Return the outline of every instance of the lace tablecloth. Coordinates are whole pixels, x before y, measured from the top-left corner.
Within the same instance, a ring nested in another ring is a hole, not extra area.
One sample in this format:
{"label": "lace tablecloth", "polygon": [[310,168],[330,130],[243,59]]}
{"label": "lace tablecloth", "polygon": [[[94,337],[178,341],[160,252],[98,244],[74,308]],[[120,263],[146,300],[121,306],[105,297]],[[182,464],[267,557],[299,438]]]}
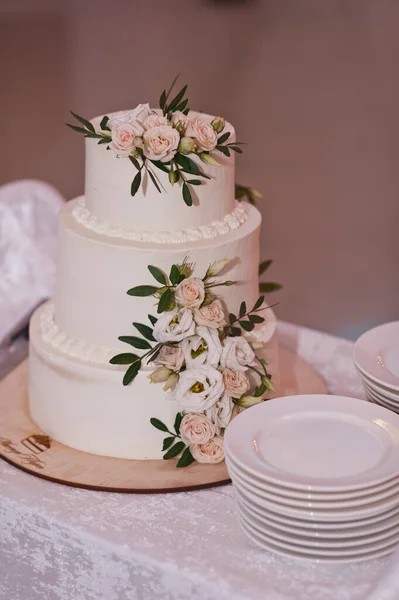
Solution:
{"label": "lace tablecloth", "polygon": [[[196,492],[160,495],[129,495],[94,492],[70,488],[44,481],[24,473],[0,460],[0,598],[10,600],[332,600],[397,600],[399,596],[399,577],[379,588],[378,584],[392,558],[388,558],[351,565],[328,565],[283,558],[255,548],[243,535],[236,520],[232,485]],[[286,324],[280,324],[280,336],[283,343],[295,349],[325,377],[331,393],[362,397],[363,391],[351,360],[352,344],[339,338]]]}

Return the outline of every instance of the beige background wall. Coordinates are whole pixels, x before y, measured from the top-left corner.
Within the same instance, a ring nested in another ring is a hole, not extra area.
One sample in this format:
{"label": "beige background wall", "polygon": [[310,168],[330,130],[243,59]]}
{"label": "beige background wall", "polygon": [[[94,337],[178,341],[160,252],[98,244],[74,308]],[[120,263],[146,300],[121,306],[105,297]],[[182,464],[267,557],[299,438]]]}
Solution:
{"label": "beige background wall", "polygon": [[72,0],[66,1],[0,0],[0,112],[1,116],[0,183],[23,177],[41,178],[55,185],[68,199],[82,192],[84,163],[82,139],[63,126],[70,108],[87,117],[147,101],[156,103],[160,91],[178,71],[189,86],[191,104],[201,110],[223,114],[236,125],[240,139],[249,142],[244,155],[237,160],[237,181],[255,186],[264,193],[260,205],[263,215],[262,256],[276,259],[269,276],[284,283],[284,290],[270,300],[280,299],[279,317],[352,338],[378,322],[399,319],[399,0],[260,0],[254,1],[200,0]]}

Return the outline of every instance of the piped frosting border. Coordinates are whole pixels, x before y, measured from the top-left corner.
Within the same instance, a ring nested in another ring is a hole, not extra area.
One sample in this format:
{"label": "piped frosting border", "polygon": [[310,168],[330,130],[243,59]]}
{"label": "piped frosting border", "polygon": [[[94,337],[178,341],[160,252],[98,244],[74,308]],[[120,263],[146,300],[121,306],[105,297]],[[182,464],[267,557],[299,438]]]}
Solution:
{"label": "piped frosting border", "polygon": [[97,233],[111,237],[142,242],[157,243],[182,243],[204,239],[207,239],[226,234],[242,225],[248,219],[248,212],[244,202],[237,202],[234,210],[225,216],[222,220],[216,221],[210,224],[182,230],[164,231],[151,231],[129,230],[100,220],[88,210],[83,196],[78,200],[77,204],[73,210],[73,215],[76,221],[84,227]]}

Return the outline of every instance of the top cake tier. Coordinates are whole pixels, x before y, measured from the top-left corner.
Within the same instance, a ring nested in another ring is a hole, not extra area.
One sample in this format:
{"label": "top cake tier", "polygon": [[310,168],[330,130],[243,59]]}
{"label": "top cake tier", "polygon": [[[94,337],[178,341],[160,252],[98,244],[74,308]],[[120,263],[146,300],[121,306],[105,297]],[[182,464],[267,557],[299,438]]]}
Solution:
{"label": "top cake tier", "polygon": [[[133,197],[131,193],[132,182],[138,171],[131,160],[125,156],[118,156],[117,152],[109,148],[110,144],[98,144],[98,139],[86,138],[86,159],[85,200],[88,211],[99,220],[109,224],[137,231],[160,232],[196,228],[220,221],[235,210],[234,171],[234,151],[229,158],[216,149],[212,151],[212,155],[222,166],[216,166],[204,163],[197,154],[191,153],[187,156],[197,164],[203,174],[207,175],[210,179],[184,173],[185,180],[200,180],[202,185],[189,185],[193,204],[188,207],[182,197],[182,179],[172,186],[166,173],[155,166],[149,160],[145,161],[162,191],[159,192],[145,169],[142,169],[142,183]],[[209,124],[215,118],[209,115],[190,111],[189,117],[193,122],[197,117]],[[228,143],[236,140],[233,126],[226,122],[223,132],[217,134],[219,139],[221,135],[230,132]],[[102,117],[96,117],[91,122],[99,132]],[[124,112],[108,114],[111,123],[115,117],[123,116]]]}

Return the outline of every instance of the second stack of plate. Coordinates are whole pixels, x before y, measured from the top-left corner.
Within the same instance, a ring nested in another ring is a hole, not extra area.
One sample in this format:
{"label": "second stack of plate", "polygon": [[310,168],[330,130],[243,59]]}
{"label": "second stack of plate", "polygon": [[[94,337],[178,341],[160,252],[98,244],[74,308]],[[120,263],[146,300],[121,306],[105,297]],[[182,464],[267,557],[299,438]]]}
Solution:
{"label": "second stack of plate", "polygon": [[392,552],[399,542],[399,416],[381,407],[356,399],[325,395],[288,396],[267,401],[244,412],[234,419],[226,430],[225,439],[226,462],[235,490],[239,519],[242,529],[251,540],[267,550],[296,557],[338,562],[359,561],[383,556]]}
{"label": "second stack of plate", "polygon": [[392,322],[373,328],[362,335],[355,343],[353,355],[355,365],[362,379],[368,400],[391,410],[399,413],[399,322]]}

